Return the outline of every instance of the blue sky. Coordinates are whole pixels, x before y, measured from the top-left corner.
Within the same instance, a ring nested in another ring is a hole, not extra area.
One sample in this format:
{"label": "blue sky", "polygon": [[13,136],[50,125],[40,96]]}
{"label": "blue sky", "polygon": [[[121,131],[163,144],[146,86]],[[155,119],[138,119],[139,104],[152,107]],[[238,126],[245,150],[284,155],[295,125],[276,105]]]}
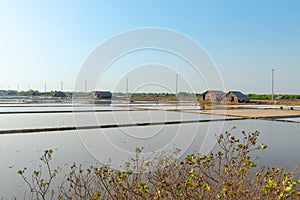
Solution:
{"label": "blue sky", "polygon": [[[300,1],[211,1],[0,1],[0,84],[2,89],[17,89],[18,83],[21,90],[27,90],[28,83],[32,89],[43,90],[46,81],[48,90],[60,90],[60,81],[64,81],[64,90],[73,90],[76,79],[82,65],[91,52],[104,41],[113,36],[129,30],[146,27],[159,27],[177,31],[190,37],[200,44],[208,53],[217,66],[223,79],[226,90],[240,90],[246,93],[271,93],[271,69],[275,67],[275,93],[300,93]],[[99,86],[99,89],[108,89],[112,90],[116,88],[112,83],[108,82]],[[201,93],[203,89],[203,81],[199,80],[199,87],[195,86],[194,90]],[[112,80],[117,79],[118,69],[107,78]],[[130,77],[131,89],[138,88],[134,83],[134,77]],[[186,90],[184,84],[179,84],[179,90]]]}

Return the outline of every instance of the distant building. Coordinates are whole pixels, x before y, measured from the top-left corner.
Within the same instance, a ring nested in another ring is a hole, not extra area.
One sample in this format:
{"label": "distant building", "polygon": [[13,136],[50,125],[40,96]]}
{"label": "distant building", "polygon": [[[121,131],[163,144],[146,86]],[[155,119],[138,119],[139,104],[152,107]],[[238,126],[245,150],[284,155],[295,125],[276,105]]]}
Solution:
{"label": "distant building", "polygon": [[217,102],[221,102],[225,95],[225,92],[218,90],[209,90],[205,92],[200,95],[200,100],[202,101]]}
{"label": "distant building", "polygon": [[94,99],[96,100],[107,99],[111,99],[112,97],[112,93],[109,91],[94,91],[93,94]]}
{"label": "distant building", "polygon": [[0,90],[0,95],[7,96],[14,96],[18,94],[18,91],[12,90]]}
{"label": "distant building", "polygon": [[110,91],[95,91],[93,92],[92,93],[93,103],[98,104],[111,104],[112,94]]}
{"label": "distant building", "polygon": [[284,100],[285,98],[285,97],[281,95],[282,96],[278,96],[277,95],[276,100]]}
{"label": "distant building", "polygon": [[31,90],[26,92],[25,91],[24,95],[29,96],[40,96],[40,93],[37,91]]}
{"label": "distant building", "polygon": [[60,91],[55,91],[53,96],[56,97],[60,97],[61,98],[66,97],[66,94],[64,92]]}
{"label": "distant building", "polygon": [[239,91],[230,91],[225,95],[224,100],[224,101],[229,102],[244,103],[249,102],[250,100],[249,98]]}

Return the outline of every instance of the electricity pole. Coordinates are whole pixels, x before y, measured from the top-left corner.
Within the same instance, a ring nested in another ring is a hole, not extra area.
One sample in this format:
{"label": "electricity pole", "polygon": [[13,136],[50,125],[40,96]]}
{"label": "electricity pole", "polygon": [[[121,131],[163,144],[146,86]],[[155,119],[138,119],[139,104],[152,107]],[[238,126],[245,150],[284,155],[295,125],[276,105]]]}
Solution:
{"label": "electricity pole", "polygon": [[[178,88],[178,74],[176,74],[176,84],[175,91],[176,95],[175,93],[175,98],[178,100],[177,98]],[[178,102],[176,102],[176,111],[177,109]]]}
{"label": "electricity pole", "polygon": [[274,71],[276,70],[272,69],[272,102],[274,102]]}
{"label": "electricity pole", "polygon": [[126,96],[128,99],[128,76],[126,79]]}
{"label": "electricity pole", "polygon": [[176,84],[175,93],[177,94],[175,94],[177,97],[178,89],[178,73],[176,76]]}

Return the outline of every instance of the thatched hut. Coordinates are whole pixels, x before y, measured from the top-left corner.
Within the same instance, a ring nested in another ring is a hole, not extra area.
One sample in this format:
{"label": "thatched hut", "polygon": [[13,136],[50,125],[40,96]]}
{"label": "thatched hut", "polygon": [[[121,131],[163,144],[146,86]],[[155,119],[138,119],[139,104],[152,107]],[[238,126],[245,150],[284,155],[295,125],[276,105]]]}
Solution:
{"label": "thatched hut", "polygon": [[279,96],[278,97],[277,95],[276,100],[285,100],[285,97],[281,95]]}
{"label": "thatched hut", "polygon": [[96,100],[107,99],[111,99],[112,97],[112,93],[109,91],[95,91],[94,90],[93,95],[95,99]]}
{"label": "thatched hut", "polygon": [[111,104],[112,94],[110,91],[93,91],[92,94],[92,103],[99,104]]}
{"label": "thatched hut", "polygon": [[62,98],[66,97],[66,94],[64,92],[60,91],[55,91],[53,96],[55,97]]}
{"label": "thatched hut", "polygon": [[249,98],[239,91],[229,91],[225,96],[224,101],[229,102],[244,103],[249,102],[250,100]]}
{"label": "thatched hut", "polygon": [[225,95],[225,92],[218,90],[208,90],[200,95],[200,99],[201,101],[216,102],[221,102]]}

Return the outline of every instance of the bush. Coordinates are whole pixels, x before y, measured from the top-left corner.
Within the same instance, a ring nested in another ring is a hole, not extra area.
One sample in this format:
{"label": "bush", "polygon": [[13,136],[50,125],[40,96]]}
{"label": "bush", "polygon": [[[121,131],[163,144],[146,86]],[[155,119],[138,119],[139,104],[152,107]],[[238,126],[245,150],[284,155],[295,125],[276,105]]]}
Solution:
{"label": "bush", "polygon": [[297,186],[299,182],[295,180],[292,173],[287,173],[282,169],[274,168],[258,169],[255,162],[248,154],[253,151],[262,150],[267,149],[266,145],[256,143],[260,132],[248,133],[242,132],[242,139],[238,139],[229,132],[216,136],[220,151],[206,155],[202,155],[196,154],[188,155],[183,159],[176,159],[177,150],[172,156],[160,155],[157,159],[151,160],[141,159],[141,153],[142,149],[136,147],[136,155],[124,164],[124,171],[111,169],[109,165],[93,166],[85,169],[80,165],[73,164],[64,182],[55,191],[50,189],[51,182],[56,176],[59,169],[51,170],[50,164],[53,152],[47,149],[41,159],[48,169],[47,178],[42,178],[41,171],[35,171],[30,178],[34,181],[29,182],[25,175],[25,170],[19,170],[18,172],[29,187],[31,194],[30,199],[52,199],[55,197],[59,199],[88,199],[92,200],[101,199],[299,199],[300,192]]}

